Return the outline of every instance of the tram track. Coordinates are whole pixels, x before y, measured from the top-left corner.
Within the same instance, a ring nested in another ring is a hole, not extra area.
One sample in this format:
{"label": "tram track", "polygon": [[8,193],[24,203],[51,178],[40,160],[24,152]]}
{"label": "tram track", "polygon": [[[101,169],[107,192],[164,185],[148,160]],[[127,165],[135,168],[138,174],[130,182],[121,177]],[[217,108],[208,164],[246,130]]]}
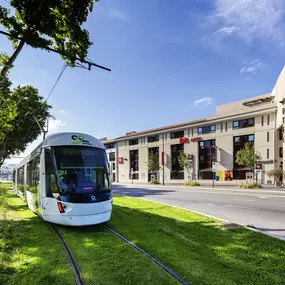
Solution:
{"label": "tram track", "polygon": [[[119,238],[124,242],[138,251],[148,258],[164,270],[180,283],[184,285],[191,285],[171,269],[155,258],[148,253],[140,247],[136,245],[116,231],[107,226],[103,224],[103,225],[100,226],[102,227],[113,235]],[[58,237],[67,256],[72,268],[76,282],[76,285],[85,285],[85,283],[78,265],[69,248],[62,235],[55,224],[51,224],[51,225]]]}
{"label": "tram track", "polygon": [[107,226],[103,224],[102,227],[111,233],[119,238],[126,243],[131,246],[138,251],[147,257],[159,266],[168,273],[175,279],[184,285],[190,285],[189,283],[182,278],[176,273],[168,267],[155,258],[138,246],[133,243],[129,240],[114,230]]}
{"label": "tram track", "polygon": [[78,265],[69,248],[63,237],[58,229],[55,224],[51,224],[59,239],[65,252],[66,252],[68,259],[72,267],[72,268],[76,282],[76,285],[85,285],[83,278]]}

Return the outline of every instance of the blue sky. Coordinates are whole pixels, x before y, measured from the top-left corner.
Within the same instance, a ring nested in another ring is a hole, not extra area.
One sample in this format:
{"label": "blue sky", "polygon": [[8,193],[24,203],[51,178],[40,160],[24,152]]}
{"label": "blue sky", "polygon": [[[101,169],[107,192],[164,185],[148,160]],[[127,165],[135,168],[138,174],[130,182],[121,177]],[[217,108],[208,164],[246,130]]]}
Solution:
{"label": "blue sky", "polygon": [[[90,48],[88,57],[97,63],[112,68],[112,73],[94,68],[90,71],[79,68],[67,68],[48,102],[53,106],[52,114],[56,117],[56,121],[52,122],[50,132],[73,131],[85,132],[98,137],[117,137],[133,130],[137,131],[195,119],[215,114],[215,105],[264,94],[271,91],[285,61],[284,45],[285,41],[283,13],[285,8],[285,2],[277,0],[191,0],[182,0],[178,1],[162,0],[134,1],[128,0],[101,0],[95,7],[85,26],[89,31],[94,45]],[[43,97],[47,96],[57,77],[64,62],[58,55],[35,49],[26,46],[17,59],[10,76],[14,84],[30,84],[38,88]],[[0,41],[0,50],[12,54],[11,44],[1,36]],[[27,148],[26,154],[39,143],[40,139]]]}

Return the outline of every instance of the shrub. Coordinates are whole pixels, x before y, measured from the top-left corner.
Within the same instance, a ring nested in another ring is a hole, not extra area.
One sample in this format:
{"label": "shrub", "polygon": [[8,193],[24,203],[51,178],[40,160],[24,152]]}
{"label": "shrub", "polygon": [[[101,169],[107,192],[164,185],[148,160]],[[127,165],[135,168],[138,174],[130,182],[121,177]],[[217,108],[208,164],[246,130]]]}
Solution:
{"label": "shrub", "polygon": [[152,180],[148,183],[155,185],[160,184],[157,180]]}
{"label": "shrub", "polygon": [[184,186],[200,186],[200,183],[196,181],[186,181],[185,183],[184,181]]}
{"label": "shrub", "polygon": [[240,184],[240,188],[245,188],[250,189],[257,188],[261,188],[263,187],[259,184],[255,183],[246,183],[248,184],[244,183],[246,184]]}

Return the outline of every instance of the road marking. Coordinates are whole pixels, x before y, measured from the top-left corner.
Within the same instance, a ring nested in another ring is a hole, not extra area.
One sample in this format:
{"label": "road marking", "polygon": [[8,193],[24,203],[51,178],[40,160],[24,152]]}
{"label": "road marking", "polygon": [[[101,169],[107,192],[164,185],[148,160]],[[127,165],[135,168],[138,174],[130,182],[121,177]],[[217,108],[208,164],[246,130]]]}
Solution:
{"label": "road marking", "polygon": [[262,199],[267,199],[267,197],[263,196],[258,197]]}

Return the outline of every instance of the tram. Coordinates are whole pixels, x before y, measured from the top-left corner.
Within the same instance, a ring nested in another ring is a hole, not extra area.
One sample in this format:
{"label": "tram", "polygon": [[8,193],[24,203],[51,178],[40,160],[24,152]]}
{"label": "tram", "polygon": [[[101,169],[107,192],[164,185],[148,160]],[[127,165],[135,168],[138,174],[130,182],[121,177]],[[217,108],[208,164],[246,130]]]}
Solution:
{"label": "tram", "polygon": [[16,193],[25,201],[30,209],[38,214],[46,221],[58,224],[74,226],[80,226],[98,224],[108,221],[111,217],[112,207],[112,196],[111,185],[109,177],[109,167],[105,148],[101,141],[89,135],[80,133],[56,133],[48,136],[33,152],[14,168],[13,173]]}

